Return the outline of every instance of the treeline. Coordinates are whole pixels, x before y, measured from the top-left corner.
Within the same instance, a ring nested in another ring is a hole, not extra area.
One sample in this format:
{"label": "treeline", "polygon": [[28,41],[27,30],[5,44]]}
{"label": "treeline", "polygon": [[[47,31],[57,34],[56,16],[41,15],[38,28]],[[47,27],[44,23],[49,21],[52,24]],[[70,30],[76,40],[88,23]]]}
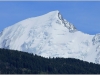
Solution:
{"label": "treeline", "polygon": [[28,53],[15,50],[1,49],[0,50],[0,74],[100,74],[100,65],[96,64],[90,63],[76,59],[68,58],[43,58],[43,57],[32,54],[30,54]]}

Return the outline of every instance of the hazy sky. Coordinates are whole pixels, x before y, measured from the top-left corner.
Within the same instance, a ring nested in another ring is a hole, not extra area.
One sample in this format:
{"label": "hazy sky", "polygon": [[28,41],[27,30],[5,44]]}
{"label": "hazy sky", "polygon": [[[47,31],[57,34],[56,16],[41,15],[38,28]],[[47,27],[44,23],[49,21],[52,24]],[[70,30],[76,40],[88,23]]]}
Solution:
{"label": "hazy sky", "polygon": [[85,33],[92,34],[100,33],[100,1],[57,1],[59,2],[55,1],[36,1],[38,2],[34,1],[7,1],[9,2],[5,1],[0,1],[0,31],[4,29],[4,28],[14,24],[20,21],[28,18],[33,17],[39,16],[47,13],[51,11],[58,10],[59,10],[63,17],[70,22],[79,30]]}

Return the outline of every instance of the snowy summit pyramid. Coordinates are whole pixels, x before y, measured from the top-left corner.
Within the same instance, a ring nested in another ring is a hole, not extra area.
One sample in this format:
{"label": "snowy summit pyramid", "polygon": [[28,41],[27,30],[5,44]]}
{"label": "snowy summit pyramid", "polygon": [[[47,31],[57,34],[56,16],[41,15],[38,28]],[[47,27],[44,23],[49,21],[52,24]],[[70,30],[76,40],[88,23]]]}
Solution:
{"label": "snowy summit pyramid", "polygon": [[15,24],[4,29],[0,34],[0,48],[4,48],[17,50],[27,52],[32,53],[43,56],[44,57],[58,57],[71,58],[75,58],[80,59],[86,61],[97,63],[99,63],[100,65],[100,34],[92,35],[86,34],[79,31],[75,28],[73,24],[69,23],[68,21],[63,18],[59,11],[53,11],[44,15],[36,17],[26,19]]}

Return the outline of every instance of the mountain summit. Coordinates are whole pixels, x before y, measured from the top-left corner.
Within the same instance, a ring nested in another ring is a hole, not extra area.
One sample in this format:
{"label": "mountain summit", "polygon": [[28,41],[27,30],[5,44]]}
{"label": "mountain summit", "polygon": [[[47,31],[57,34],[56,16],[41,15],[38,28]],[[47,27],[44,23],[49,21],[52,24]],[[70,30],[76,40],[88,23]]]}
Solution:
{"label": "mountain summit", "polygon": [[82,32],[77,30],[74,26],[74,25],[69,22],[65,19],[63,18],[59,11],[53,11],[44,15],[36,17],[29,18],[19,22],[15,24],[4,29],[0,34],[0,48],[4,48],[17,50],[27,52],[32,53],[43,56],[44,57],[58,57],[71,58],[75,58],[90,62],[99,63],[100,65],[100,34],[92,35],[86,34]]}

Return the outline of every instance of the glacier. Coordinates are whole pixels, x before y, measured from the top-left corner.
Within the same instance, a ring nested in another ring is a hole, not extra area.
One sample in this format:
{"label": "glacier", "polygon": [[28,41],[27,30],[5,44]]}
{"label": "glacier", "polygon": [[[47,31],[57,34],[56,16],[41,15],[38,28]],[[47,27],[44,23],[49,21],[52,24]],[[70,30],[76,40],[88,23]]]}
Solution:
{"label": "glacier", "polygon": [[22,51],[39,55],[47,58],[50,57],[57,57],[70,58],[74,58],[86,61],[91,62],[98,64],[100,64],[100,34],[92,35],[87,34],[80,31],[71,23],[64,19],[60,12],[57,9],[56,11],[52,11],[48,13],[41,16],[29,18],[21,21],[4,29],[4,30],[0,32],[0,48],[3,48],[17,50]]}

